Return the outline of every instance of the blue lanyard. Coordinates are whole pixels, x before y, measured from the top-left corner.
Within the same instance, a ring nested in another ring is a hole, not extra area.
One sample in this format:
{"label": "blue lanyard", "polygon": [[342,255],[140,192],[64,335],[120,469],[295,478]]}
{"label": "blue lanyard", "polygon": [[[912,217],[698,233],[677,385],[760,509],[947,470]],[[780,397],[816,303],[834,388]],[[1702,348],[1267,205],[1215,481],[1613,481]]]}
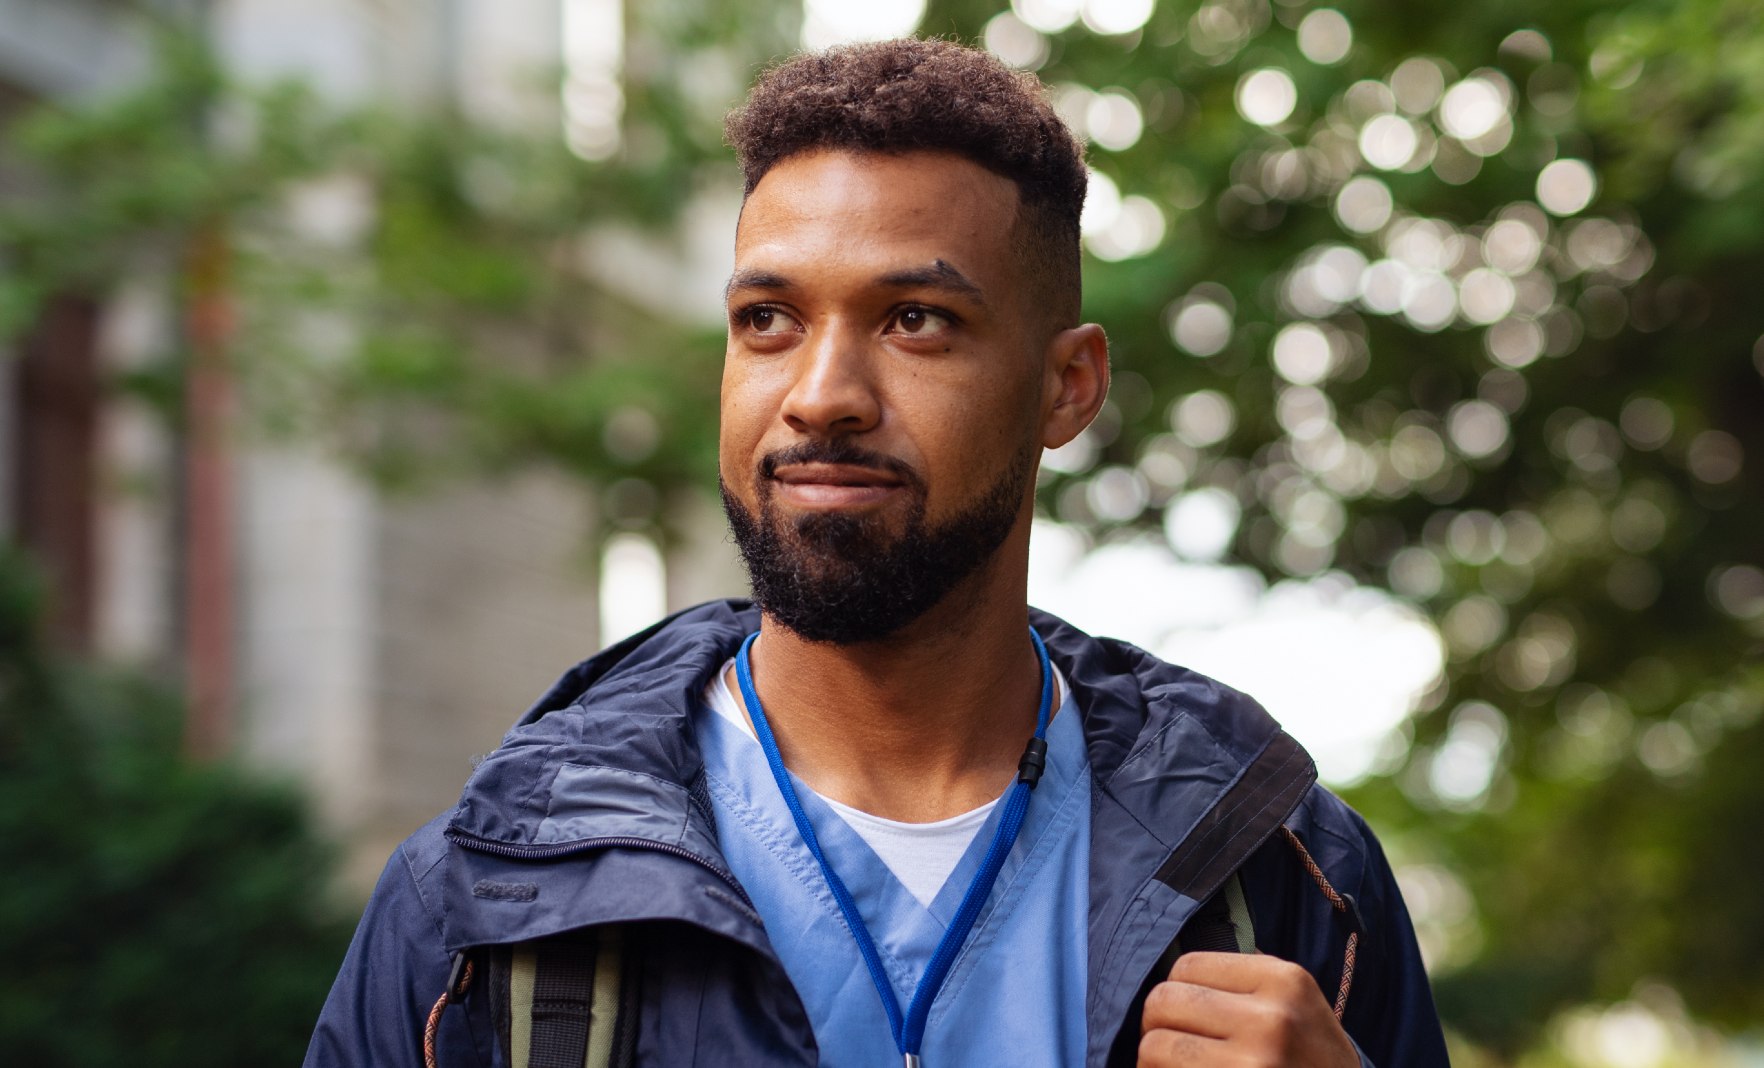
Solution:
{"label": "blue lanyard", "polygon": [[1004,861],[1019,835],[1031,793],[1043,770],[1047,748],[1045,738],[1052,706],[1052,672],[1044,643],[1032,627],[1029,632],[1040,663],[1042,685],[1036,730],[1026,749],[1016,782],[1009,788],[998,828],[984,859],[921,978],[904,1017],[873,940],[848,889],[827,860],[791,782],[752,681],[749,652],[759,633],[748,636],[736,658],[737,678],[758,738],[774,777],[805,844],[818,863],[866,965],[886,1011],[893,1036],[907,1068],[917,1068],[928,1015],[933,1002],[992,889]]}

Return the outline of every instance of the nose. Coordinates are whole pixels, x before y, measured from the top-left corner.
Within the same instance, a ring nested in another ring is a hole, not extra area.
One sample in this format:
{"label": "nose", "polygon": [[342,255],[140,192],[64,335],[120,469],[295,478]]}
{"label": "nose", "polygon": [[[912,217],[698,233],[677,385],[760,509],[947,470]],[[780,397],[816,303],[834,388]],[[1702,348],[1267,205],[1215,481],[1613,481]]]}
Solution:
{"label": "nose", "polygon": [[873,368],[863,339],[857,332],[830,324],[795,352],[794,380],[784,400],[781,416],[792,429],[808,436],[829,437],[860,433],[876,426],[882,409],[873,378]]}

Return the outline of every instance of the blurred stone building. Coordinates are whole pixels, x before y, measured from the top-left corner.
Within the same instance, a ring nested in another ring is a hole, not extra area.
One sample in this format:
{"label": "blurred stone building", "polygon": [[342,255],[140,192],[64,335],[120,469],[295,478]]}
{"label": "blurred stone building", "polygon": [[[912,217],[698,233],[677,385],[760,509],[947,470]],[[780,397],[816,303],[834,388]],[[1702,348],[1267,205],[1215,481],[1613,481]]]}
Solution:
{"label": "blurred stone building", "polygon": [[[149,666],[189,682],[218,749],[300,782],[348,849],[348,883],[365,888],[396,841],[453,801],[472,764],[563,668],[667,608],[743,588],[716,519],[706,517],[703,540],[663,561],[652,545],[628,535],[598,547],[584,487],[540,473],[417,497],[387,497],[321,451],[231,436],[207,447],[106,388],[110,377],[163,356],[184,329],[164,279],[139,278],[102,297],[60,296],[0,367],[0,531],[43,560],[55,593],[54,631],[65,647]],[[200,21],[230,68],[246,79],[301,78],[338,103],[421,108],[451,106],[482,122],[549,128],[589,157],[617,143],[619,0],[212,0],[158,3],[169,15]],[[35,101],[73,102],[126,88],[152,59],[112,0],[0,0],[0,124]]]}

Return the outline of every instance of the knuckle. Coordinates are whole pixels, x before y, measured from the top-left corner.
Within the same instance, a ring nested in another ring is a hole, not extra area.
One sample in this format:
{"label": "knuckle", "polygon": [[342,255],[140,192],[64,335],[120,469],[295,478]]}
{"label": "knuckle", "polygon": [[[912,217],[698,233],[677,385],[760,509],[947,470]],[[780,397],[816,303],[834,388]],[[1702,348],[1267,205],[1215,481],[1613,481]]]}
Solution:
{"label": "knuckle", "polygon": [[1207,975],[1215,966],[1220,954],[1203,951],[1190,951],[1179,956],[1171,970],[1169,978],[1177,980],[1192,979]]}
{"label": "knuckle", "polygon": [[1255,1020],[1252,1043],[1256,1064],[1278,1065],[1286,1063],[1302,1024],[1302,1015],[1298,1006],[1287,998],[1258,998],[1254,1006]]}
{"label": "knuckle", "polygon": [[1206,993],[1200,988],[1175,980],[1156,984],[1147,996],[1142,1015],[1142,1033],[1178,1018]]}
{"label": "knuckle", "polygon": [[1286,1068],[1295,1062],[1290,1060],[1285,1045],[1265,1035],[1259,1035],[1256,1041],[1246,1044],[1239,1062],[1247,1068]]}
{"label": "knuckle", "polygon": [[1142,1038],[1138,1047],[1137,1064],[1143,1068],[1157,1068],[1164,1065],[1174,1065],[1179,1063],[1180,1053],[1179,1042],[1180,1036],[1170,1031],[1154,1030],[1146,1033]]}
{"label": "knuckle", "polygon": [[1174,1006],[1183,998],[1182,985],[1175,981],[1166,981],[1155,985],[1147,996],[1146,1007],[1148,1014],[1154,1009],[1163,1010]]}
{"label": "knuckle", "polygon": [[1286,974],[1295,991],[1301,993],[1307,993],[1318,989],[1317,982],[1310,972],[1301,965],[1288,962],[1286,970]]}

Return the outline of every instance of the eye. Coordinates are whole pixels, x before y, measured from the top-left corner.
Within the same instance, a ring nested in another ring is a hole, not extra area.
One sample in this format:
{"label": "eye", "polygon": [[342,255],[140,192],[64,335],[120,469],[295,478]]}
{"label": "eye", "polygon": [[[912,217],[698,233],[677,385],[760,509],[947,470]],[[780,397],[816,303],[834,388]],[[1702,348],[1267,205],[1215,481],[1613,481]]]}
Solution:
{"label": "eye", "polygon": [[952,319],[948,316],[928,308],[917,306],[908,306],[900,310],[895,314],[892,326],[893,332],[914,336],[931,336],[945,332],[953,326]]}
{"label": "eye", "polygon": [[756,305],[736,312],[734,316],[736,324],[753,334],[765,336],[776,336],[792,332],[798,328],[797,320],[778,308],[766,305]]}

